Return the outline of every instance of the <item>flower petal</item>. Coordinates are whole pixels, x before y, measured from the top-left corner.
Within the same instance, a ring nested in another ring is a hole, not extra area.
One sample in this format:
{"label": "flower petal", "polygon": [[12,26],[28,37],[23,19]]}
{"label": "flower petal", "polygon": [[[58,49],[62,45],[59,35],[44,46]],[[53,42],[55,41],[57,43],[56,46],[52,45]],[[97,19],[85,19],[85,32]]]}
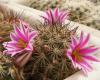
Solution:
{"label": "flower petal", "polygon": [[72,45],[77,45],[77,39],[74,37],[72,37],[71,42],[72,40]]}
{"label": "flower petal", "polygon": [[3,45],[5,47],[10,46],[8,47],[15,46],[16,46],[17,43],[13,41],[9,41],[11,42],[4,42]]}
{"label": "flower petal", "polygon": [[85,40],[83,40],[83,43],[82,41],[80,47],[82,47],[86,45],[90,38],[90,34],[87,35]]}
{"label": "flower petal", "polygon": [[32,31],[29,36],[29,40],[31,41],[33,39],[37,36],[37,31]]}
{"label": "flower petal", "polygon": [[88,54],[94,52],[97,50],[98,50],[98,48],[88,47],[86,48],[84,48],[79,51],[80,53],[81,54],[85,54],[83,55]]}
{"label": "flower petal", "polygon": [[88,56],[84,56],[84,59],[91,61],[98,62],[100,62],[96,57],[92,56],[88,55],[90,56],[86,55]]}
{"label": "flower petal", "polygon": [[20,40],[19,39],[16,34],[15,35],[12,31],[10,34],[10,36],[11,40],[16,41]]}
{"label": "flower petal", "polygon": [[68,13],[67,12],[63,12],[60,14],[60,16],[61,14],[60,19],[61,24],[65,19],[66,18],[67,20]]}
{"label": "flower petal", "polygon": [[53,20],[52,22],[53,18],[52,11],[50,10],[46,12],[48,17],[49,23],[50,24],[52,24]]}
{"label": "flower petal", "polygon": [[24,50],[15,49],[17,50],[5,50],[4,52],[5,54],[9,54],[13,57],[14,56],[18,53],[20,53]]}
{"label": "flower petal", "polygon": [[58,8],[55,8],[54,13],[54,21],[56,22],[59,16],[58,12],[59,14],[59,12]]}
{"label": "flower petal", "polygon": [[14,29],[16,33],[19,37],[20,38],[25,41],[27,41],[26,37],[24,37],[26,36],[22,34],[18,27],[15,26]]}
{"label": "flower petal", "polygon": [[29,43],[25,49],[25,50],[30,51],[34,50],[33,49],[33,47],[31,43]]}
{"label": "flower petal", "polygon": [[83,41],[83,32],[82,30],[80,37],[80,43],[84,42]]}

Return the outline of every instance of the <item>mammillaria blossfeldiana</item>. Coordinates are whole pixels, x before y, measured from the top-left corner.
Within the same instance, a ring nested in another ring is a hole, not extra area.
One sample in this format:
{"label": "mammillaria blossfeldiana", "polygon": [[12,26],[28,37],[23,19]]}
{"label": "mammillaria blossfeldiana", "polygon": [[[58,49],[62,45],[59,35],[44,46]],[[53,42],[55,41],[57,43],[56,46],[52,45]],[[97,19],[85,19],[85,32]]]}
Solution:
{"label": "mammillaria blossfeldiana", "polygon": [[45,23],[51,25],[57,24],[61,24],[66,20],[64,19],[68,19],[69,15],[68,17],[69,13],[68,11],[64,12],[66,11],[59,11],[58,7],[57,9],[56,7],[53,12],[51,9],[47,11],[45,16],[41,16],[44,18]]}
{"label": "mammillaria blossfeldiana", "polygon": [[37,35],[37,31],[33,31],[31,30],[29,25],[28,25],[23,21],[20,20],[20,26],[17,26],[15,23],[13,27],[14,27],[14,32],[11,32],[10,35],[11,41],[7,42],[5,42],[3,43],[4,47],[8,50],[3,51],[6,52],[4,53],[11,54],[11,56],[13,56],[24,51],[31,52],[32,52],[33,48],[33,40]]}
{"label": "mammillaria blossfeldiana", "polygon": [[[90,61],[94,61],[98,62],[99,61],[90,54],[90,53],[95,51],[99,48],[94,48],[94,46],[91,46],[87,47],[86,45],[89,40],[90,36],[91,35],[88,35],[84,37],[83,32],[81,34],[80,39],[79,41],[77,37],[73,37],[76,36],[77,26],[76,28],[72,28],[69,24],[63,24],[66,18],[67,20],[68,18],[68,13],[61,11],[57,10],[59,9],[57,7],[54,11],[50,10],[46,12],[46,14],[47,16],[42,15],[42,17],[44,20],[44,24],[35,25],[34,28],[34,30],[30,29],[30,26],[25,22],[21,20],[19,21],[20,23],[20,25],[14,25],[14,32],[11,32],[10,36],[11,40],[12,41],[6,42],[3,44],[6,49],[4,52],[8,54],[12,54],[10,55],[14,57],[10,57],[13,61],[16,68],[18,68],[18,75],[19,75],[21,79],[17,79],[17,78],[14,79],[21,80],[24,78],[26,80],[63,80],[65,79],[76,72],[81,69],[85,72],[87,72],[91,70],[92,68],[89,62]],[[37,34],[37,30],[38,32],[38,37]],[[34,45],[33,43],[34,41]],[[76,69],[77,68],[79,69]]]}
{"label": "mammillaria blossfeldiana", "polygon": [[72,41],[70,45],[70,47],[67,51],[67,53],[66,53],[68,57],[72,62],[72,63],[75,68],[82,69],[83,71],[83,72],[87,74],[87,72],[91,71],[93,69],[89,62],[91,61],[96,62],[100,61],[97,59],[92,55],[91,54],[99,48],[95,48],[94,46],[87,46],[89,47],[86,46],[89,40],[90,36],[90,34],[89,34],[86,36],[84,36],[83,32],[81,32],[80,39],[79,41],[77,38],[78,37],[72,37]]}

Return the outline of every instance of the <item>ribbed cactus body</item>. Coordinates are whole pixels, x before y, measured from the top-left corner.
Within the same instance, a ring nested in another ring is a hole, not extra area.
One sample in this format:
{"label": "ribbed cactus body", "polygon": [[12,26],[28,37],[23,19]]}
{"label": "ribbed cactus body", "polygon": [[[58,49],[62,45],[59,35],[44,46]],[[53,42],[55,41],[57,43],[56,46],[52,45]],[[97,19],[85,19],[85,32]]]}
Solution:
{"label": "ribbed cactus body", "polygon": [[46,25],[37,26],[36,28],[39,33],[37,37],[35,38],[34,45],[34,51],[33,56],[32,58],[34,63],[33,64],[33,68],[32,70],[33,74],[32,76],[33,80],[62,80],[75,72],[77,71],[73,68],[73,67],[70,60],[67,57],[65,53],[71,41],[71,36],[75,35],[76,29],[70,30],[71,29],[66,26],[68,25],[61,26],[63,25],[56,24],[58,25],[54,25],[50,26]]}

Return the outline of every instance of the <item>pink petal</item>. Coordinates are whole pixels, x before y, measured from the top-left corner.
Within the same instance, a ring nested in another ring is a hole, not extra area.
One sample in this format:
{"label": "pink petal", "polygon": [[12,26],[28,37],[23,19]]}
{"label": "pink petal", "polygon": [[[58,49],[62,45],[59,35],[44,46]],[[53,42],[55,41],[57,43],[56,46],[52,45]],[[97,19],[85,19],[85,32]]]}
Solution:
{"label": "pink petal", "polygon": [[69,57],[71,57],[72,52],[69,50],[67,50],[66,55]]}
{"label": "pink petal", "polygon": [[60,22],[64,22],[62,21],[66,18],[67,14],[68,13],[63,12],[60,17]]}
{"label": "pink petal", "polygon": [[91,65],[85,61],[80,63],[79,63],[84,73],[87,74],[87,72],[91,71],[93,69]]}
{"label": "pink petal", "polygon": [[22,48],[19,48],[15,45],[16,46],[12,45],[14,46],[10,45],[8,45],[4,47],[8,50],[20,49]]}
{"label": "pink petal", "polygon": [[29,40],[30,40],[34,39],[37,35],[37,31],[32,31],[29,36]]}
{"label": "pink petal", "polygon": [[[18,35],[18,32],[23,39],[27,39],[28,38],[28,34],[29,34],[29,25],[25,23],[25,22],[20,20],[20,26],[19,27],[15,26],[14,28],[15,28],[15,31],[17,34]],[[16,28],[15,27],[16,27]]]}
{"label": "pink petal", "polygon": [[27,41],[26,37],[24,36],[27,34],[23,35],[22,32],[18,29],[19,28],[15,26],[14,29],[17,34],[19,37],[20,38],[25,41]]}
{"label": "pink petal", "polygon": [[79,47],[84,47],[86,45],[90,38],[90,34],[89,33],[86,37],[86,38],[82,43],[81,41],[81,46]]}
{"label": "pink petal", "polygon": [[74,50],[75,49],[75,45],[71,44],[70,45],[70,49]]}
{"label": "pink petal", "polygon": [[81,67],[79,63],[72,59],[73,60],[71,60],[74,67],[74,68],[78,68],[81,69]]}
{"label": "pink petal", "polygon": [[7,54],[11,54],[12,57],[17,54],[22,52],[24,50],[19,50],[15,49],[17,50],[5,50],[5,52],[3,53]]}
{"label": "pink petal", "polygon": [[15,46],[17,43],[13,41],[9,41],[11,42],[4,42],[3,45],[5,47],[10,46],[8,47],[12,46]]}
{"label": "pink petal", "polygon": [[87,42],[88,42],[90,38],[90,34],[89,33],[86,37],[86,38],[83,43],[83,45],[87,44]]}
{"label": "pink petal", "polygon": [[84,59],[84,63],[82,64],[86,65],[86,69],[84,69],[88,72],[92,71],[93,69],[93,68],[90,63],[85,60]]}
{"label": "pink petal", "polygon": [[29,28],[26,28],[25,31],[25,35],[27,39],[28,42],[29,36]]}
{"label": "pink petal", "polygon": [[77,41],[74,36],[73,38],[72,36],[71,42],[72,40],[72,45],[77,46]]}
{"label": "pink petal", "polygon": [[87,65],[81,64],[80,65],[82,70],[86,75],[90,70],[91,72],[91,69],[87,67],[85,66]]}
{"label": "pink petal", "polygon": [[50,21],[51,19],[52,25],[55,21],[54,22],[54,17],[52,11],[53,10],[49,10],[50,15],[49,13],[50,16],[47,16],[51,18]]}
{"label": "pink petal", "polygon": [[25,33],[25,29],[26,29],[24,25],[23,26],[24,22],[20,21],[20,27],[19,25],[20,30],[24,36]]}
{"label": "pink petal", "polygon": [[86,48],[84,48],[79,51],[81,55],[82,54],[87,54],[95,52],[97,49],[98,51],[98,48],[88,47]]}
{"label": "pink petal", "polygon": [[58,13],[58,8],[55,8],[54,13],[54,21],[57,21],[58,17],[59,13],[58,15],[59,11]]}
{"label": "pink petal", "polygon": [[84,60],[85,61],[81,64],[85,64],[83,65],[87,67],[85,68],[92,70],[93,69],[91,65],[86,61]]}
{"label": "pink petal", "polygon": [[46,12],[46,13],[48,17],[49,24],[52,24],[52,20],[53,18],[51,10],[49,11]]}
{"label": "pink petal", "polygon": [[16,41],[20,40],[19,39],[16,34],[11,32],[10,35],[11,40]]}
{"label": "pink petal", "polygon": [[57,17],[58,17],[58,8],[55,8],[54,12],[54,16]]}
{"label": "pink petal", "polygon": [[84,59],[91,61],[100,62],[97,58],[96,60],[96,57],[92,56],[87,56],[89,55],[85,56],[84,55]]}
{"label": "pink petal", "polygon": [[83,41],[83,31],[82,31],[80,36],[80,40],[79,44],[81,44]]}
{"label": "pink petal", "polygon": [[25,50],[32,51],[33,49],[33,47],[31,43],[29,44],[28,44],[26,48],[25,49]]}

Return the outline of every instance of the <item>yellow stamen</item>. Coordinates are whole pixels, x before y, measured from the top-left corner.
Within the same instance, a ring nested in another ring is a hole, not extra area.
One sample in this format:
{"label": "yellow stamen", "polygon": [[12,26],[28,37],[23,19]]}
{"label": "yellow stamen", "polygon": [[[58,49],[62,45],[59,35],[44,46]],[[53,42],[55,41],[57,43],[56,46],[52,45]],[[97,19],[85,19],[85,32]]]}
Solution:
{"label": "yellow stamen", "polygon": [[79,51],[75,50],[74,50],[72,54],[72,58],[73,56],[78,62],[82,62],[83,61],[82,57],[79,53]]}
{"label": "yellow stamen", "polygon": [[21,39],[19,39],[17,45],[19,48],[26,48],[28,43]]}

